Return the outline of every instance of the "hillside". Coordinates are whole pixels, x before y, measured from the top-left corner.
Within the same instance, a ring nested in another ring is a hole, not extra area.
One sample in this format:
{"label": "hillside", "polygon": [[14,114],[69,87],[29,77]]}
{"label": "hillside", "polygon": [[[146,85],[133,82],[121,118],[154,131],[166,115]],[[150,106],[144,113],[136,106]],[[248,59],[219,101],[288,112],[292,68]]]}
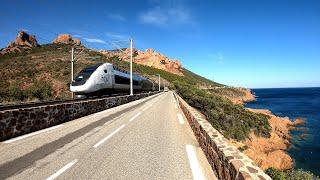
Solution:
{"label": "hillside", "polygon": [[[6,54],[0,57],[0,63],[3,77],[0,81],[1,90],[0,91],[0,99],[2,103],[25,101],[63,99],[71,99],[71,94],[68,88],[70,81],[70,69],[71,45],[67,44],[60,43],[56,44],[48,44],[32,48],[31,50]],[[261,115],[257,115],[246,110],[241,106],[235,105],[229,100],[230,98],[241,97],[246,94],[238,89],[226,87],[224,85],[211,81],[196,74],[186,69],[182,69],[183,75],[174,74],[161,69],[134,63],[133,67],[134,72],[145,76],[151,79],[156,79],[154,74],[161,74],[162,80],[166,81],[171,89],[176,89],[179,94],[191,105],[199,109],[202,113],[206,115],[215,128],[220,129],[226,137],[242,140],[249,136],[250,131],[253,130],[258,135],[268,137],[270,129],[266,116]],[[109,57],[100,52],[91,50],[79,45],[77,52],[81,51],[80,59],[75,66],[75,72],[78,72],[85,67],[91,64],[102,62],[110,62],[123,69],[129,70],[129,63],[120,59],[116,56]]]}
{"label": "hillside", "polygon": [[[171,89],[175,89],[177,93],[187,101],[192,106],[196,108],[205,115],[211,124],[227,138],[242,141],[248,138],[251,132],[258,136],[269,138],[271,129],[268,120],[268,116],[246,110],[243,106],[234,104],[233,99],[239,99],[243,102],[248,91],[245,89],[232,88],[209,80],[181,67],[178,70],[183,74],[167,72],[169,69],[156,68],[149,65],[133,63],[133,68],[134,72],[155,80],[157,80],[155,74],[160,74],[163,82]],[[70,99],[71,95],[69,88],[71,64],[70,65],[71,53],[71,47],[77,42],[68,36],[66,42],[64,37],[60,42],[48,44],[12,52],[0,56],[0,62],[2,78],[0,80],[0,102],[5,104],[23,101],[53,100],[56,99]],[[100,52],[88,49],[78,43],[75,53],[82,52],[75,57],[80,57],[75,66],[75,74],[88,65],[104,62],[112,63],[119,67],[128,71],[130,63],[115,55],[110,56]]]}
{"label": "hillside", "polygon": [[[0,102],[4,103],[8,102],[40,100],[45,99],[68,99],[72,96],[68,89],[70,81],[70,77],[71,65],[70,67],[71,49],[72,45],[59,43],[60,44],[48,44],[33,48],[27,51],[15,52],[10,53],[0,56],[0,64],[2,68],[1,72],[3,76],[0,80]],[[161,74],[161,77],[170,82],[171,82],[177,79],[185,79],[191,83],[205,85],[220,86],[220,84],[212,82],[185,69],[183,69],[183,76],[170,73],[166,71],[148,66],[138,64],[134,64],[134,72],[144,75],[152,79],[155,74]],[[122,61],[115,57],[109,57],[99,52],[90,50],[82,46],[78,46],[77,52],[82,51],[79,57],[81,57],[75,66],[75,72],[78,72],[85,67],[91,64],[102,62],[109,62],[129,71],[129,63],[126,61]]]}

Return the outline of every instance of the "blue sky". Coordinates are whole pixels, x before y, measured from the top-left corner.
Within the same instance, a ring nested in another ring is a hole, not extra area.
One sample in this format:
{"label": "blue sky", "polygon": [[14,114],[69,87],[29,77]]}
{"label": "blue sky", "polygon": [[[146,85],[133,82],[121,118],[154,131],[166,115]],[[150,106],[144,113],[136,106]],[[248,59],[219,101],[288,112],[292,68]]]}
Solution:
{"label": "blue sky", "polygon": [[119,0],[97,1],[57,1],[40,0],[34,1],[2,0],[0,8],[1,23],[0,28],[0,47],[4,47],[9,42],[13,40],[19,30],[23,29],[36,36],[40,43],[47,43],[51,41],[60,33],[68,33],[81,39],[84,44],[92,48],[101,49],[111,49],[111,42],[125,47],[128,39],[133,37],[136,47],[142,50],[151,47],[163,53],[172,58],[178,59],[182,62],[184,67],[210,79],[229,85],[254,88],[267,87],[291,87],[320,86],[320,0],[210,0],[206,1],[186,0],[134,0],[123,1]]}

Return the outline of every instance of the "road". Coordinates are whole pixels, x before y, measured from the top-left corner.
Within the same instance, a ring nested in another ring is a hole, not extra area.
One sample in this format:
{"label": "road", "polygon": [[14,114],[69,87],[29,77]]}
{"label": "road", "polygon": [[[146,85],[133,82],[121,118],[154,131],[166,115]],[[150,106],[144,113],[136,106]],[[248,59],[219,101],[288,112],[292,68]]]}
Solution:
{"label": "road", "polygon": [[0,143],[0,179],[53,179],[187,179],[216,179],[189,125],[177,104],[172,92],[166,92],[139,100],[81,118],[56,126],[9,140]]}

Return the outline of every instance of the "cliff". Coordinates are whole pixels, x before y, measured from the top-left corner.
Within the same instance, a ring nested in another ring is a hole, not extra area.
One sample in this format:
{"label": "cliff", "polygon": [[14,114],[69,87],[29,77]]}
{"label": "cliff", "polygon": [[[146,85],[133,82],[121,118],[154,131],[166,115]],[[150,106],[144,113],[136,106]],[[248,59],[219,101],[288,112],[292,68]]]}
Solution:
{"label": "cliff", "polygon": [[24,31],[20,31],[17,36],[15,40],[16,41],[11,42],[4,48],[0,50],[0,55],[2,55],[7,54],[13,52],[20,52],[24,50],[29,50],[33,48],[34,47],[38,47],[40,46],[37,41],[36,37],[34,35],[30,35]]}
{"label": "cliff", "polygon": [[246,102],[254,101],[255,99],[255,95],[253,95],[250,89],[242,88],[237,88],[225,86],[221,86],[223,87],[203,88],[201,89],[206,89],[210,91],[211,93],[215,93],[228,99],[233,103],[236,104],[243,104]]}
{"label": "cliff", "polygon": [[278,117],[272,114],[269,110],[253,109],[248,109],[253,112],[262,113],[270,116],[269,121],[271,128],[272,126],[271,137],[269,138],[258,137],[251,133],[250,138],[244,141],[244,144],[250,147],[244,151],[245,154],[259,164],[262,169],[266,169],[272,167],[282,170],[291,169],[294,164],[293,160],[286,151],[290,144],[290,129],[294,124],[287,118]]}
{"label": "cliff", "polygon": [[[140,51],[134,48],[133,53],[133,62],[139,64],[140,64],[159,69],[181,76],[183,76],[183,70],[181,62],[177,60],[171,59],[168,57],[160,53],[155,51],[152,49],[147,49],[144,51]],[[120,60],[129,61],[130,61],[130,49],[126,48],[125,48],[121,50],[112,50],[114,51],[106,50],[101,50],[100,52],[105,55],[109,57],[119,57]]]}
{"label": "cliff", "polygon": [[[300,118],[293,122],[289,118],[285,117],[279,117],[272,114],[272,112],[266,109],[256,109],[246,108],[250,111],[256,113],[261,113],[269,116],[268,121],[272,129],[271,132],[271,136],[268,138],[256,136],[252,131],[249,138],[244,141],[240,142],[233,141],[233,144],[237,146],[238,148],[243,150],[243,154],[244,153],[258,164],[260,168],[265,169],[272,167],[282,170],[285,170],[293,168],[294,164],[293,160],[286,151],[290,144],[291,135],[290,137],[290,131],[295,126],[305,123]],[[246,102],[255,100],[255,96],[251,92],[249,89],[241,89],[243,96],[236,98],[230,98],[231,101],[236,104],[242,104]]]}

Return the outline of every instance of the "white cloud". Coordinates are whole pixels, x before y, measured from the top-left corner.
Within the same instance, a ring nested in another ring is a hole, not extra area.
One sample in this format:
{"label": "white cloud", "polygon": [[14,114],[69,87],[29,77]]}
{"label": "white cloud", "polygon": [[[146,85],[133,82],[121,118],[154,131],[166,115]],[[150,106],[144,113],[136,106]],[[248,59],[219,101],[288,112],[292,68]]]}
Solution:
{"label": "white cloud", "polygon": [[166,25],[168,21],[168,16],[165,11],[163,11],[160,7],[156,7],[152,9],[151,9],[146,12],[142,13],[139,18],[142,23],[158,25]]}
{"label": "white cloud", "polygon": [[106,36],[111,39],[116,40],[127,40],[130,38],[126,35],[124,35],[111,32],[106,32]]}
{"label": "white cloud", "polygon": [[219,53],[211,54],[207,55],[209,56],[209,58],[213,59],[219,63],[222,64],[224,61],[224,57],[222,53],[221,52],[217,52]]}
{"label": "white cloud", "polygon": [[105,44],[107,43],[103,40],[94,38],[84,38],[85,41],[92,43],[98,43]]}
{"label": "white cloud", "polygon": [[192,18],[189,10],[186,8],[182,6],[171,7],[167,7],[165,8],[160,6],[156,6],[140,14],[139,18],[140,22],[147,24],[150,24],[160,26],[179,25],[184,24],[188,24],[192,23]]}
{"label": "white cloud", "polygon": [[82,36],[78,34],[74,34],[73,36],[72,34],[72,37],[79,38],[83,37]]}
{"label": "white cloud", "polygon": [[123,16],[119,14],[113,13],[115,14],[110,14],[107,16],[111,19],[119,21],[126,21],[126,18]]}
{"label": "white cloud", "polygon": [[191,16],[188,10],[184,8],[180,7],[178,8],[174,8],[170,9],[168,13],[170,16],[171,17],[177,20],[178,22],[183,23],[191,23]]}

